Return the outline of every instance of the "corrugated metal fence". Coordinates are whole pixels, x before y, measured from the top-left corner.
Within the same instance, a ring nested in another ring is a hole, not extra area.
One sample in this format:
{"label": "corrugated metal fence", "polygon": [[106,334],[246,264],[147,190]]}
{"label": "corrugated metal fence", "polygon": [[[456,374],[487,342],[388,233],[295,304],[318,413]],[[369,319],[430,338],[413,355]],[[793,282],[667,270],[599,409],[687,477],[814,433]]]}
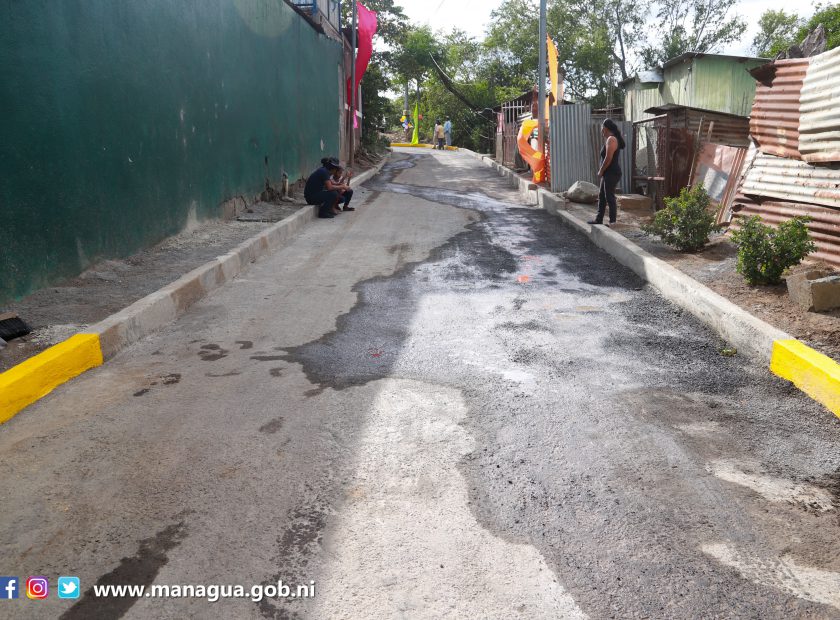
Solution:
{"label": "corrugated metal fence", "polygon": [[575,182],[582,180],[593,182],[593,173],[591,163],[593,157],[590,138],[591,109],[589,105],[552,106],[550,113],[550,138],[552,155],[550,164],[551,188],[553,192],[562,192],[568,190]]}
{"label": "corrugated metal fence", "polygon": [[[600,130],[601,122],[592,120],[591,106],[584,104],[551,107],[550,133],[551,157],[550,166],[551,188],[554,193],[566,191],[578,180],[598,184],[597,172],[600,163],[599,153],[604,141]],[[621,193],[629,193],[631,185],[633,148],[632,141],[632,122],[616,121],[618,126],[627,144],[625,149],[619,152],[619,161],[623,174],[619,189]]]}
{"label": "corrugated metal fence", "polygon": [[840,109],[838,103],[840,94],[840,48],[836,48],[813,58],[806,74],[801,93],[801,116],[799,132],[800,150],[805,161],[814,163],[840,161]]}
{"label": "corrugated metal fence", "polygon": [[836,103],[840,94],[840,47],[808,59],[784,60],[769,64],[753,71],[753,76],[759,81],[750,132],[761,150],[748,167],[731,208],[735,215],[731,226],[738,228],[742,218],[757,214],[765,223],[775,226],[795,216],[807,216],[812,219],[807,225],[818,250],[811,256],[840,266],[840,136],[840,115]]}

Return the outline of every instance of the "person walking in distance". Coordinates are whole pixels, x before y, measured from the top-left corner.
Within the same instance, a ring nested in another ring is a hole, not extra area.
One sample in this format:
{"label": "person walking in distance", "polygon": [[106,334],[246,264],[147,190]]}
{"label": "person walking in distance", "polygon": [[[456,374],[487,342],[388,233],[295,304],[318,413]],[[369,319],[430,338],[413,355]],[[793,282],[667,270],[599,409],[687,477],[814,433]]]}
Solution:
{"label": "person walking in distance", "polygon": [[448,116],[444,124],[444,128],[445,140],[446,146],[452,146],[452,124],[451,120]]}
{"label": "person walking in distance", "polygon": [[607,206],[609,206],[609,224],[615,224],[617,215],[617,203],[615,191],[622,174],[619,162],[619,151],[625,148],[626,144],[617,125],[610,119],[605,119],[602,125],[602,135],[605,139],[605,143],[600,153],[601,165],[597,175],[601,178],[597,217],[587,223],[594,225],[600,225],[604,223],[604,218]]}
{"label": "person walking in distance", "polygon": [[[313,172],[307,180],[304,192],[306,203],[312,205],[320,205],[318,218],[334,218],[337,211],[337,205],[341,191],[346,192],[351,189],[348,185],[334,183],[332,177],[336,170],[340,168],[340,164],[335,157],[321,159],[322,167]],[[345,198],[345,206],[349,206],[349,199]]]}

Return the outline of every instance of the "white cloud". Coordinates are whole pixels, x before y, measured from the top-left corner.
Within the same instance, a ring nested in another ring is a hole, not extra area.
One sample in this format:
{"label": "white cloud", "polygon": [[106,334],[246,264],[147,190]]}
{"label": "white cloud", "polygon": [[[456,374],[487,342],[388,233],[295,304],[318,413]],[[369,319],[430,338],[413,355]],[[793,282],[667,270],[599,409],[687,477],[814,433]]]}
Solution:
{"label": "white cloud", "polygon": [[456,27],[479,39],[483,38],[490,17],[490,13],[501,4],[503,0],[403,0],[398,2],[414,25],[430,25],[434,31],[449,31]]}

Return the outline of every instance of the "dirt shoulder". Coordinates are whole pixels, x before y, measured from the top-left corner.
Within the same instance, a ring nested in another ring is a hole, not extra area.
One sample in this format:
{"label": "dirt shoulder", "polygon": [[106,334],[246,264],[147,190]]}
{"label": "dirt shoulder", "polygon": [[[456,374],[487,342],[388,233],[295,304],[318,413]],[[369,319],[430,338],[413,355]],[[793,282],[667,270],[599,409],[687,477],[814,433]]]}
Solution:
{"label": "dirt shoulder", "polygon": [[[760,319],[794,336],[820,352],[840,361],[840,310],[823,313],[807,312],[790,300],[785,283],[775,286],[749,286],[736,270],[737,248],[724,234],[716,234],[708,246],[696,254],[681,253],[642,233],[639,226],[650,219],[643,214],[632,211],[620,211],[615,230],[658,258],[662,259]],[[595,206],[565,203],[570,212],[584,220],[590,220],[595,213]]]}

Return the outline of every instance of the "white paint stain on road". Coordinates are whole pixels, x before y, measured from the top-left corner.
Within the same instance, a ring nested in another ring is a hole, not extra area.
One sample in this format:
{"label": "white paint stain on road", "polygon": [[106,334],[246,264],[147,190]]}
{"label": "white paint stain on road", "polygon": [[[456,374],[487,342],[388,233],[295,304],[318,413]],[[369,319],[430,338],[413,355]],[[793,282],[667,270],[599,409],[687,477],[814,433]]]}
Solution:
{"label": "white paint stain on road", "polygon": [[823,570],[800,564],[788,556],[769,560],[739,549],[730,544],[719,543],[706,545],[701,548],[704,553],[713,557],[722,563],[735,569],[745,578],[755,583],[787,591],[802,599],[832,606],[840,610],[840,573]]}
{"label": "white paint stain on road", "polygon": [[325,540],[327,563],[324,576],[319,579],[319,593],[314,617],[349,618],[507,618],[549,619],[586,617],[558,582],[537,549],[499,539],[480,525],[471,512],[466,481],[457,468],[461,458],[474,449],[474,441],[460,424],[467,412],[459,391],[415,381],[382,380],[382,390],[373,408],[357,452],[361,458],[345,504],[333,521]]}
{"label": "white paint stain on road", "polygon": [[734,463],[727,461],[714,461],[708,466],[709,471],[720,479],[752,489],[770,501],[804,505],[822,512],[830,511],[834,509],[832,498],[826,491],[815,486],[760,474],[745,472]]}

